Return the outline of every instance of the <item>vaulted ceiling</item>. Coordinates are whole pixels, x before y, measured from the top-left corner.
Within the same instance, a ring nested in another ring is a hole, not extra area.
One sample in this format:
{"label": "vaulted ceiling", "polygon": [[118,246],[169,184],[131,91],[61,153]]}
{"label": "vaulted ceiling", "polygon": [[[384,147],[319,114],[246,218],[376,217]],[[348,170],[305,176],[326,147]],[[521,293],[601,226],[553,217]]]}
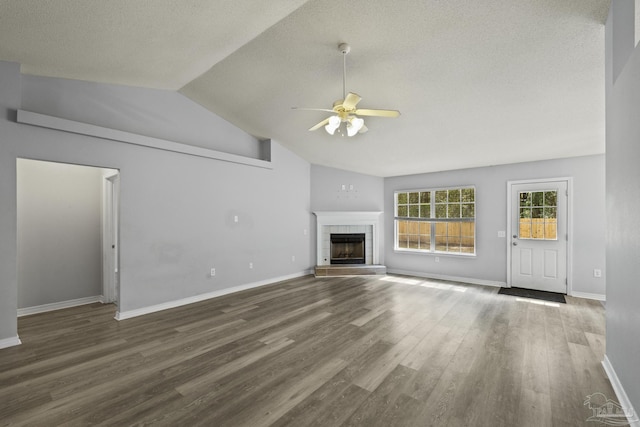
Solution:
{"label": "vaulted ceiling", "polygon": [[[250,0],[109,0],[0,0],[0,60],[20,62],[23,73],[172,90],[177,90],[251,134],[276,140],[312,163],[380,176],[388,176],[604,153],[604,25],[611,0],[464,0],[346,0],[272,0],[265,2]],[[347,41],[353,49],[347,57],[347,89],[363,97],[358,107],[397,109],[403,114],[397,119],[364,118],[369,131],[351,138],[329,135],[322,129],[309,133],[307,129],[328,116],[325,112],[291,110],[296,107],[330,108],[342,95],[342,56],[336,45]]]}

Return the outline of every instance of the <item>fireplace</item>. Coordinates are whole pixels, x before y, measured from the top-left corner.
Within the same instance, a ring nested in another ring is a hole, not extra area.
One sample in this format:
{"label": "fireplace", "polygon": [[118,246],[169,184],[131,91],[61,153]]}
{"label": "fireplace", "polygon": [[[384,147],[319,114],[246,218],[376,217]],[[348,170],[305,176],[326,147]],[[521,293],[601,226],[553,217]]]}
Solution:
{"label": "fireplace", "polygon": [[330,264],[365,264],[365,233],[332,233],[330,236]]}
{"label": "fireplace", "polygon": [[[365,234],[364,249],[364,265],[379,265],[382,251],[379,236],[382,225],[381,218],[382,212],[364,211],[354,211],[350,212],[342,211],[318,211],[314,212],[317,218],[316,236],[317,250],[316,249],[317,266],[340,267],[340,264],[337,265],[331,262],[331,234]],[[354,264],[353,267],[361,267],[363,264]]]}

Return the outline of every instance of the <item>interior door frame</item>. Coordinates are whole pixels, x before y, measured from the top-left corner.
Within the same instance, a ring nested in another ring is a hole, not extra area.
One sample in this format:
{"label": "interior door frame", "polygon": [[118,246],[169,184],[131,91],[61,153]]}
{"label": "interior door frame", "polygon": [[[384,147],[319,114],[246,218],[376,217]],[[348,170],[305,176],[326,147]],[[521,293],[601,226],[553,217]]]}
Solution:
{"label": "interior door frame", "polygon": [[566,260],[567,264],[566,268],[567,276],[567,295],[572,296],[573,260],[573,177],[558,177],[556,178],[548,178],[521,180],[511,180],[507,181],[507,207],[506,238],[507,260],[507,270],[506,287],[510,289],[512,282],[512,270],[511,266],[512,256],[512,240],[511,235],[512,209],[512,186],[522,184],[541,184],[559,182],[567,182],[567,246],[566,250],[567,254]]}
{"label": "interior door frame", "polygon": [[[119,266],[119,176],[119,171],[106,174],[103,178],[103,202],[102,241],[103,249],[102,253],[103,261],[103,303],[119,302],[118,282]],[[111,247],[115,244],[115,248]]]}

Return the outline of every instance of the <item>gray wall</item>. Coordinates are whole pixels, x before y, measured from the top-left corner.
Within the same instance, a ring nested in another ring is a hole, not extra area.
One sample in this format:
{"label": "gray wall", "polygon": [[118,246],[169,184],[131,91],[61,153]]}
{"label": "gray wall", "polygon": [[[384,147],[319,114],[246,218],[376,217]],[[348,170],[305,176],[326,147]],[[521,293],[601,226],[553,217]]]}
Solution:
{"label": "gray wall", "polygon": [[[606,353],[624,389],[636,411],[640,411],[640,371],[638,364],[640,357],[640,289],[637,266],[640,259],[640,154],[640,85],[640,47],[636,47],[631,54],[627,53],[630,41],[618,38],[622,33],[630,38],[633,32],[623,30],[633,23],[633,0],[615,0],[612,4],[606,30],[607,72],[607,117],[606,142],[607,146],[606,175],[607,230],[606,254],[608,267]],[[615,75],[613,65],[624,65],[614,84]]]}
{"label": "gray wall", "polygon": [[[388,268],[425,274],[453,276],[492,282],[506,282],[507,260],[506,239],[497,236],[498,231],[507,230],[507,181],[563,177],[573,177],[574,190],[573,195],[574,210],[573,223],[573,291],[599,295],[605,295],[605,240],[604,171],[605,155],[598,155],[564,159],[524,163],[390,178],[385,179],[385,241],[389,242],[385,248],[385,263]],[[394,253],[394,226],[393,222],[394,202],[394,192],[400,190],[459,186],[476,185],[476,257],[438,256],[440,262],[436,264],[434,255]],[[593,278],[594,268],[603,269],[603,278]]]}
{"label": "gray wall", "polygon": [[56,163],[18,159],[17,172],[17,229],[18,309],[94,296],[102,295],[102,249],[101,245],[102,169]]}
{"label": "gray wall", "polygon": [[47,77],[23,75],[21,80],[22,86],[22,109],[33,112],[51,115],[90,124],[221,151],[253,158],[260,158],[260,145],[258,140],[219,117],[177,92],[107,84]]}
{"label": "gray wall", "polygon": [[[384,211],[384,178],[317,165],[311,165],[311,211]],[[316,223],[314,218],[311,239],[315,249],[316,235]],[[380,233],[379,244],[384,248],[384,233]],[[384,264],[384,252],[381,251],[379,263]]]}
{"label": "gray wall", "polygon": [[16,258],[16,152],[15,145],[18,139],[18,125],[14,123],[16,115],[15,110],[20,104],[20,68],[19,64],[0,61],[0,340],[15,338],[17,334],[17,281]]}
{"label": "gray wall", "polygon": [[[310,202],[310,164],[274,142],[272,148],[273,170],[191,156],[15,123],[15,110],[21,107],[21,77],[18,64],[0,62],[0,219],[0,339],[16,337],[17,282],[16,277],[16,161],[19,157],[119,169],[121,180],[120,209],[120,268],[120,311],[126,311],[231,287],[303,272],[312,266],[310,237],[303,232],[311,229]],[[147,112],[139,115],[139,133],[152,134],[161,126],[167,113],[162,104],[152,103],[144,106]],[[92,85],[91,96],[110,98],[111,86]],[[43,113],[69,119],[52,104]],[[208,134],[211,128],[208,122],[193,124]],[[67,90],[83,92],[86,85],[80,84]],[[211,279],[208,275],[211,267],[217,268],[217,275]],[[236,138],[222,130],[220,134],[229,136],[231,145]],[[153,93],[151,89],[139,89],[134,92]],[[186,140],[179,135],[166,139]],[[236,224],[232,219],[236,214],[240,218]],[[248,263],[254,262],[254,268],[249,270]],[[73,107],[65,104],[64,111]],[[84,98],[81,93],[73,97]]]}
{"label": "gray wall", "polygon": [[348,171],[316,165],[311,165],[311,205],[312,211],[383,211],[384,207],[383,191],[384,187],[384,182],[383,178],[366,175]]}

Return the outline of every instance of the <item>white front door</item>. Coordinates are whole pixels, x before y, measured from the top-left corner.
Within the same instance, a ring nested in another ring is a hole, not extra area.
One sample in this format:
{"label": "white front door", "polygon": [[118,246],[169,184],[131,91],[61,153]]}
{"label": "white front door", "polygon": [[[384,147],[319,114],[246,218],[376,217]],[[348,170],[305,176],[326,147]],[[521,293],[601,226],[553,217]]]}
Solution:
{"label": "white front door", "polygon": [[567,294],[567,247],[568,235],[567,226],[568,186],[566,180],[531,183],[512,183],[510,187],[511,195],[511,286]]}

